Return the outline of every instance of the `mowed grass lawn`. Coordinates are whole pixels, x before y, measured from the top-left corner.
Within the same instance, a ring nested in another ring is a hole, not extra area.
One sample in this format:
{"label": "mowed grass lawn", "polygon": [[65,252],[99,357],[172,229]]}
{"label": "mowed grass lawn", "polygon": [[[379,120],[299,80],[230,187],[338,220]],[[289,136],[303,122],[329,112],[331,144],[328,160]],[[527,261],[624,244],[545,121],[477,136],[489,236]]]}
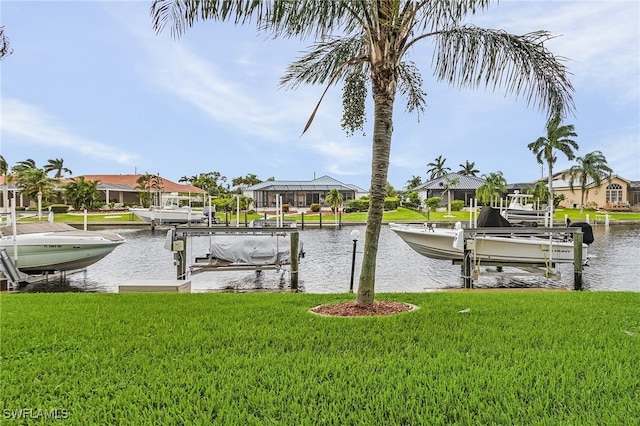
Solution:
{"label": "mowed grass lawn", "polygon": [[0,296],[1,320],[1,401],[3,421],[9,424],[158,425],[402,425],[637,425],[640,417],[640,293],[545,291],[472,291],[377,295],[378,300],[404,301],[419,306],[419,310],[390,317],[348,318],[319,317],[307,311],[315,305],[352,299],[351,295],[277,294],[7,294]]}

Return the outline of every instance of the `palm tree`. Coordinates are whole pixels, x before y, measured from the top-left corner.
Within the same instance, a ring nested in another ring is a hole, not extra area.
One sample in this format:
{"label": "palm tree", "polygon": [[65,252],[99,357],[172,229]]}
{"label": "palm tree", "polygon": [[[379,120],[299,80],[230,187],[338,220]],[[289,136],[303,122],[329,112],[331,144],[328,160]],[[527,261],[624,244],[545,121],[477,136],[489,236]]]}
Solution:
{"label": "palm tree", "polygon": [[547,135],[539,138],[535,141],[529,144],[528,147],[536,156],[537,161],[540,165],[546,163],[548,167],[548,182],[550,215],[553,217],[554,196],[553,191],[553,165],[558,160],[554,151],[561,151],[569,160],[573,160],[575,156],[573,150],[578,150],[579,146],[571,137],[578,137],[575,132],[574,125],[562,125],[562,118],[558,113],[549,120],[546,126]]}
{"label": "palm tree", "polygon": [[432,162],[427,164],[428,167],[432,167],[426,172],[429,174],[429,181],[434,179],[445,175],[452,170],[448,167],[443,167],[446,160],[442,158],[442,155],[440,155]]}
{"label": "palm tree", "polygon": [[44,201],[50,200],[53,194],[53,182],[42,169],[35,167],[28,167],[26,168],[19,168],[14,174],[14,181],[23,194],[32,199],[36,199],[39,193],[41,194]]}
{"label": "palm tree", "polygon": [[448,216],[451,216],[451,190],[460,183],[460,182],[459,178],[455,178],[451,179],[448,174],[444,176],[444,180],[443,195],[447,192],[448,200]]}
{"label": "palm tree", "polygon": [[12,170],[15,172],[19,172],[26,169],[33,169],[37,168],[36,163],[34,160],[29,158],[29,159],[24,160],[20,161],[13,166]]}
{"label": "palm tree", "polygon": [[0,173],[3,177],[3,181],[2,185],[3,191],[3,207],[7,212],[8,204],[8,175],[9,169],[8,164],[5,158],[0,154]]}
{"label": "palm tree", "polygon": [[62,186],[65,191],[64,193],[64,197],[72,206],[76,211],[84,208],[91,208],[98,199],[98,180],[94,181],[88,180],[81,176],[72,180],[68,183]]}
{"label": "palm tree", "polygon": [[458,173],[465,176],[476,176],[479,172],[479,170],[475,169],[475,162],[469,162],[469,160],[465,160],[465,164],[460,164],[458,165],[462,168],[461,169]]}
{"label": "palm tree", "polygon": [[584,205],[584,198],[588,191],[587,184],[590,179],[596,187],[600,186],[602,177],[608,175],[610,180],[613,170],[607,164],[606,158],[601,151],[594,151],[586,154],[584,157],[577,157],[575,161],[579,164],[573,166],[563,174],[563,179],[569,175],[569,186],[573,192],[574,186],[574,181],[578,180],[580,184],[581,194],[580,212],[582,213]]}
{"label": "palm tree", "polygon": [[422,180],[420,176],[417,176],[413,175],[411,179],[407,181],[406,190],[409,191],[421,185],[422,184]]}
{"label": "palm tree", "polygon": [[485,205],[492,205],[494,201],[500,198],[501,194],[507,191],[507,183],[501,171],[500,171],[481,176],[485,183],[476,189],[476,199],[481,203]]}
{"label": "palm tree", "polygon": [[50,171],[55,171],[54,179],[59,180],[62,176],[63,172],[71,174],[73,173],[71,170],[64,166],[64,161],[62,158],[58,159],[49,159],[47,164],[43,168],[46,174],[52,172]]}
{"label": "palm tree", "polygon": [[136,182],[137,183],[136,187],[139,191],[139,195],[141,203],[144,207],[150,207],[152,203],[153,199],[153,193],[158,192],[162,189],[163,185],[162,180],[158,175],[154,175],[147,173],[139,176]]}
{"label": "palm tree", "polygon": [[326,196],[324,202],[330,206],[335,215],[335,220],[337,224],[339,207],[343,204],[343,196],[338,190],[334,188],[329,191]]}
{"label": "palm tree", "polygon": [[[294,88],[301,84],[322,84],[326,86],[325,92],[340,81],[344,81],[342,127],[349,133],[355,130],[363,130],[367,84],[371,88],[373,103],[372,162],[369,207],[357,301],[361,305],[370,305],[374,303],[376,259],[383,212],[393,128],[393,106],[398,92],[406,98],[408,112],[424,112],[426,94],[422,88],[422,79],[417,66],[406,58],[410,52],[417,51],[417,43],[429,38],[434,40],[435,77],[454,86],[475,88],[480,84],[493,88],[502,83],[508,92],[522,96],[553,114],[565,113],[572,108],[571,87],[564,64],[544,47],[544,42],[553,36],[548,32],[539,31],[518,36],[499,30],[484,29],[463,24],[467,15],[486,9],[490,3],[485,0],[463,0],[454,2],[394,0],[360,1],[349,0],[315,1],[266,0],[262,1],[228,0],[154,0],[151,11],[154,29],[159,33],[170,22],[173,35],[178,37],[201,20],[231,21],[238,24],[255,23],[258,29],[275,37],[315,38],[316,43],[307,54],[289,66],[281,82]],[[322,95],[303,131],[309,128],[322,100]]]}
{"label": "palm tree", "polygon": [[545,200],[548,202],[550,196],[547,184],[542,181],[537,181],[533,188],[529,188],[524,192],[533,195],[534,202],[538,204],[538,208],[542,201]]}

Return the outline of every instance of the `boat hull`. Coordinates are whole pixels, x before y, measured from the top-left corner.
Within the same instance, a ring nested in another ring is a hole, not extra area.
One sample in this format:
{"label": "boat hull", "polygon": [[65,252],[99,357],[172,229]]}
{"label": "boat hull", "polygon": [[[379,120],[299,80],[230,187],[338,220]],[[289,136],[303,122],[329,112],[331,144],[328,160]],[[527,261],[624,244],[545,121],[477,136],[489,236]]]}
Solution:
{"label": "boat hull", "polygon": [[155,209],[133,208],[129,210],[145,222],[151,223],[152,220],[159,224],[176,224],[197,223],[204,221],[202,215],[187,209]]}
{"label": "boat hull", "polygon": [[[573,263],[574,259],[574,252],[573,242],[569,241],[550,240],[546,238],[478,235],[473,239],[476,247],[472,250],[475,260],[506,264],[530,264]],[[391,224],[390,228],[414,250],[420,254],[429,258],[451,260],[462,260],[464,255],[463,250],[455,247],[456,238],[461,238],[460,231],[452,229],[442,229]],[[583,259],[587,259],[588,246],[583,243]]]}
{"label": "boat hull", "polygon": [[[5,249],[10,258],[17,268],[24,273],[31,274],[60,271],[69,271],[83,269],[97,262],[109,254],[118,246],[125,242],[124,238],[117,234],[105,232],[76,230],[70,227],[72,229],[61,231],[38,232],[10,235],[4,234],[0,242],[0,248]],[[15,255],[17,250],[17,259]]]}

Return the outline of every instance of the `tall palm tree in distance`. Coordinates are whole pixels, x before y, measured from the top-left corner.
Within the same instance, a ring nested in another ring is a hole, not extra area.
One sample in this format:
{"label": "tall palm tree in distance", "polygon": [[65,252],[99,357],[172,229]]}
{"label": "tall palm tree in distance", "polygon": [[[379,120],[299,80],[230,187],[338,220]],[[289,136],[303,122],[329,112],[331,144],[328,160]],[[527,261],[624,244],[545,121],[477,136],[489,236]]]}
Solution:
{"label": "tall palm tree in distance", "polygon": [[554,197],[553,190],[553,165],[557,162],[556,151],[560,151],[570,160],[575,159],[574,149],[578,151],[579,145],[571,138],[579,136],[575,132],[574,124],[562,125],[562,117],[556,114],[546,125],[547,134],[528,144],[528,149],[534,153],[539,164],[546,162],[548,169],[549,206],[552,218],[553,216]]}
{"label": "tall palm tree in distance", "polygon": [[64,161],[61,157],[60,159],[56,158],[57,159],[50,159],[47,164],[43,168],[46,174],[50,172],[55,170],[54,179],[58,180],[62,177],[63,173],[67,173],[72,174],[72,171],[68,168],[64,166]]}
{"label": "tall palm tree in distance", "polygon": [[465,176],[472,176],[476,177],[479,172],[479,170],[475,169],[475,162],[470,162],[469,160],[465,160],[465,164],[460,164],[458,165],[462,168],[461,169],[458,173]]}
{"label": "tall palm tree in distance", "polygon": [[[257,29],[274,37],[313,39],[315,43],[306,54],[289,66],[281,84],[294,88],[301,84],[325,84],[325,91],[343,81],[343,116],[341,125],[349,134],[356,130],[362,130],[365,122],[365,100],[370,87],[373,102],[372,151],[370,200],[357,298],[358,305],[374,304],[376,261],[384,205],[393,127],[393,106],[398,93],[405,98],[408,112],[423,112],[426,104],[420,71],[408,58],[410,51],[425,57],[433,56],[435,78],[452,86],[474,88],[482,84],[492,89],[501,84],[508,92],[553,113],[565,113],[572,108],[572,88],[562,59],[554,56],[544,45],[553,36],[544,30],[521,35],[513,35],[501,30],[484,29],[464,23],[467,15],[482,11],[489,6],[490,0],[431,1],[392,0],[361,1],[349,0],[271,0],[257,1],[235,0],[154,0],[151,9],[153,26],[158,33],[170,24],[173,35],[179,37],[189,28],[204,20],[231,21],[237,24],[255,24]],[[322,94],[302,132],[309,128],[322,100]],[[428,39],[433,40],[432,52],[417,46]]]}
{"label": "tall palm tree in distance", "polygon": [[409,191],[413,189],[422,184],[422,177],[413,175],[412,178],[407,181],[406,190]]}
{"label": "tall palm tree in distance", "polygon": [[444,166],[446,159],[443,159],[441,154],[434,161],[427,164],[428,167],[430,167],[427,171],[430,180],[443,176],[452,170],[448,167]]}
{"label": "tall palm tree in distance", "polygon": [[580,212],[582,213],[584,205],[584,198],[588,191],[587,185],[592,181],[596,187],[600,186],[603,177],[611,177],[613,171],[608,165],[605,157],[601,151],[593,151],[581,157],[576,158],[577,165],[571,166],[563,175],[563,179],[568,175],[570,189],[574,191],[574,183],[577,179],[580,185],[581,195]]}

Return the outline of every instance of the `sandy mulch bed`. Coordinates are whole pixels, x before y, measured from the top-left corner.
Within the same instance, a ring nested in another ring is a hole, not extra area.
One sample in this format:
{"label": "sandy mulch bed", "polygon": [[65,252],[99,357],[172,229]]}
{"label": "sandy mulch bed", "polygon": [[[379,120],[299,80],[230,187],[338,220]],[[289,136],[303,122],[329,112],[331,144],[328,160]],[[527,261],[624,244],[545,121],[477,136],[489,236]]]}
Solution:
{"label": "sandy mulch bed", "polygon": [[325,316],[353,317],[376,316],[385,316],[407,312],[417,309],[417,307],[408,303],[398,302],[375,301],[372,305],[359,305],[355,302],[346,302],[329,305],[321,305],[310,309],[311,312],[317,314]]}

